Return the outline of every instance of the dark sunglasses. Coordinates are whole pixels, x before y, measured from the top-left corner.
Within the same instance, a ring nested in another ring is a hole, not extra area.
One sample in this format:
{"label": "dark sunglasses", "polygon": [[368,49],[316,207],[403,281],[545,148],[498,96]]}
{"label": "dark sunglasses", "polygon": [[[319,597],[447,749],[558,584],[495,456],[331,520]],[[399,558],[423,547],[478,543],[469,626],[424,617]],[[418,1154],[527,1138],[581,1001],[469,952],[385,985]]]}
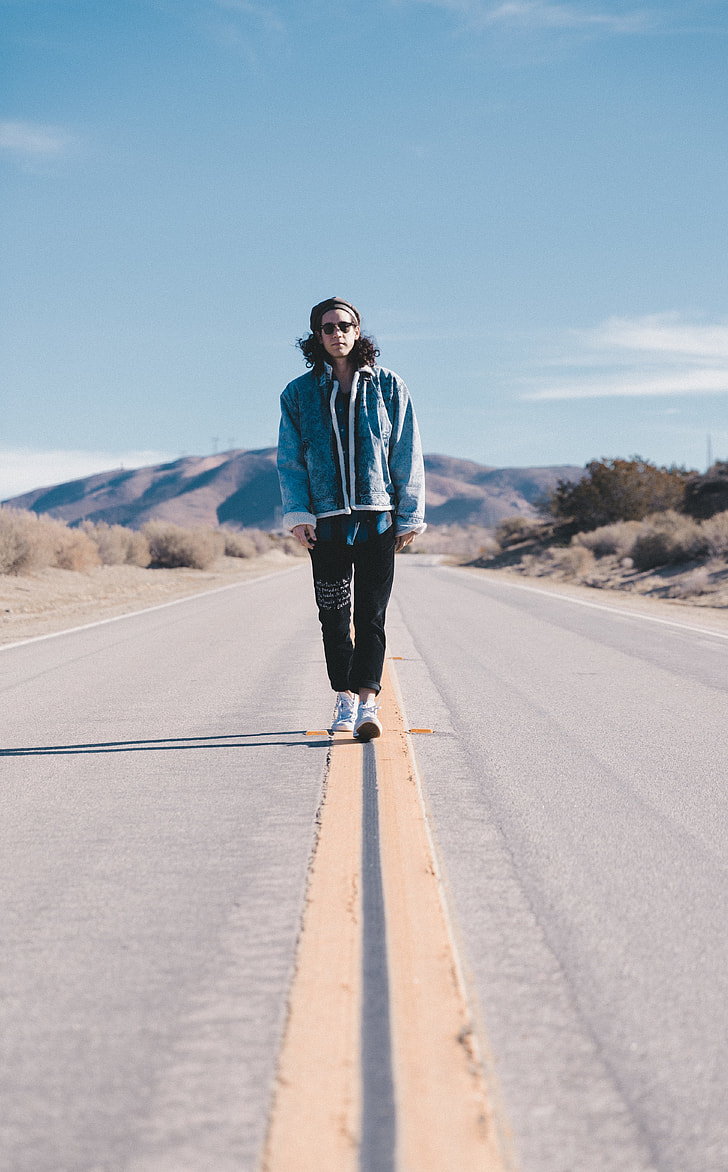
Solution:
{"label": "dark sunglasses", "polygon": [[355,328],[355,324],[350,321],[343,321],[345,322],[327,323],[323,324],[321,328],[322,332],[328,336],[333,335],[336,330],[340,330],[342,333],[347,334],[349,330]]}

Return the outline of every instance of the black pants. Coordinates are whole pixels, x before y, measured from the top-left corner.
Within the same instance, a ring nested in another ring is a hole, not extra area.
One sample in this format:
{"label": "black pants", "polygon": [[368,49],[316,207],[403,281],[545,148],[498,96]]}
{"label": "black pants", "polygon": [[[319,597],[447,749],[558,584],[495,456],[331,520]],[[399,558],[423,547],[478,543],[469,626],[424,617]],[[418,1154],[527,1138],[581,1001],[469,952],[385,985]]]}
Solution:
{"label": "black pants", "polygon": [[[366,541],[349,545],[343,542],[318,540],[310,554],[312,563],[316,601],[321,624],[327,669],[332,688],[336,691],[358,691],[363,688],[370,688],[379,693],[385,652],[385,618],[394,576],[395,529],[393,525],[382,534],[371,535]],[[354,643],[351,637],[351,597],[353,575],[353,597]]]}

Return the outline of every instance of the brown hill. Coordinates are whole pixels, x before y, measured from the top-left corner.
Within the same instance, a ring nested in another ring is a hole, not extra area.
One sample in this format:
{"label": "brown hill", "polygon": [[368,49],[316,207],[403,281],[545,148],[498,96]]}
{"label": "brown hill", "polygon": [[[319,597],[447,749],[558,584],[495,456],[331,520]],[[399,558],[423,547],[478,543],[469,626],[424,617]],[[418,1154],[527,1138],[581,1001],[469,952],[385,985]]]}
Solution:
{"label": "brown hill", "polygon": [[537,468],[495,468],[440,455],[425,456],[426,478],[427,521],[432,524],[479,524],[492,529],[505,517],[519,514],[529,516],[536,516],[534,502],[546,492],[554,488],[559,479],[578,481],[583,474],[583,469],[575,466],[560,466]]}
{"label": "brown hill", "polygon": [[[47,488],[41,488],[3,502],[9,506],[46,514],[72,524],[87,520],[138,528],[151,518],[186,526],[205,525],[270,529],[280,524],[281,506],[276,467],[276,448],[268,448],[255,451],[231,451],[207,457],[185,457],[171,463],[132,470],[118,469]],[[533,501],[560,479],[578,479],[584,470],[571,466],[539,468],[499,469],[440,455],[425,456],[427,480],[427,520],[433,524],[477,524],[493,528],[503,517],[517,514],[534,515]]]}

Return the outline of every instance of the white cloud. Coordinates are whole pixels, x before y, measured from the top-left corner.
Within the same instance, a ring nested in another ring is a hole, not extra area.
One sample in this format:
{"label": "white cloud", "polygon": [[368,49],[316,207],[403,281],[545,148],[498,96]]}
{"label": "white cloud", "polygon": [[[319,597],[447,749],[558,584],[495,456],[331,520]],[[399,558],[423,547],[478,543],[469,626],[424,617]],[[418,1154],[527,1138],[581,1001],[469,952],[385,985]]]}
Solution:
{"label": "white cloud", "polygon": [[616,34],[640,32],[653,22],[648,13],[640,12],[620,14],[594,11],[587,7],[570,4],[551,4],[536,0],[510,0],[486,11],[485,20],[489,23],[515,24],[527,28],[548,28],[566,30],[599,30]]}
{"label": "white cloud", "polygon": [[610,348],[650,352],[660,354],[676,354],[707,359],[728,359],[728,323],[701,325],[682,323],[677,314],[662,314],[633,319],[615,318],[609,319],[595,330],[582,332],[581,337],[599,349]]}
{"label": "white cloud", "polygon": [[40,159],[56,158],[66,153],[76,142],[75,137],[63,128],[22,121],[2,120],[0,124],[0,150],[8,151],[25,158]]}
{"label": "white cloud", "polygon": [[483,28],[490,26],[512,27],[526,31],[548,29],[564,31],[588,31],[612,34],[631,34],[643,32],[655,26],[657,22],[656,13],[647,10],[619,13],[602,11],[587,3],[550,3],[546,0],[504,0],[499,4],[489,3],[485,0],[415,0],[459,14],[472,26]]}
{"label": "white cloud", "polygon": [[647,373],[643,376],[632,379],[615,378],[592,382],[587,378],[580,384],[560,384],[525,394],[523,398],[530,401],[569,400],[614,397],[639,397],[671,395],[728,393],[728,368],[708,370],[698,368],[678,374],[665,373],[661,374]]}
{"label": "white cloud", "polygon": [[133,451],[121,452],[58,450],[45,451],[21,448],[17,449],[0,449],[0,502],[42,487],[50,487],[97,473],[122,468],[132,469],[150,465],[169,462],[178,458],[176,454],[154,451]]}
{"label": "white cloud", "polygon": [[285,27],[283,22],[269,6],[247,0],[212,0],[213,5],[218,8],[227,11],[235,12],[245,16],[251,17],[256,20],[269,31],[278,32],[284,31]]}
{"label": "white cloud", "polygon": [[540,384],[522,395],[524,400],[535,401],[728,393],[728,323],[696,324],[683,321],[678,314],[662,314],[630,319],[613,317],[591,330],[571,331],[564,341],[562,355],[546,364],[560,371],[559,376],[538,379]]}

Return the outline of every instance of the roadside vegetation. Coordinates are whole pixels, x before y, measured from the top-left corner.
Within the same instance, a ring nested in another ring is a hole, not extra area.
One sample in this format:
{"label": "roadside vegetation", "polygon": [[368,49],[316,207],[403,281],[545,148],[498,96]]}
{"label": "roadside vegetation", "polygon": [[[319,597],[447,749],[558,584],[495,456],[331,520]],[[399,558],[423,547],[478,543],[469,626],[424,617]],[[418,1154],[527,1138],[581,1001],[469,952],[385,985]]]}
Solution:
{"label": "roadside vegetation", "polygon": [[491,568],[507,568],[529,576],[554,577],[600,588],[618,588],[672,598],[701,599],[711,605],[728,606],[728,462],[719,462],[703,475],[680,468],[659,468],[637,457],[631,460],[591,461],[579,483],[559,482],[554,492],[539,503],[540,518],[508,517],[495,529],[496,552],[478,558],[475,564]]}
{"label": "roadside vegetation", "polygon": [[630,460],[618,459],[604,459],[587,463],[583,478],[576,482],[559,480],[556,489],[540,502],[542,512],[555,519],[569,523],[581,531],[588,531],[616,522],[640,520],[651,514],[671,509],[680,509],[685,499],[686,484],[693,474],[680,467],[661,468],[637,456]]}
{"label": "roadside vegetation", "polygon": [[406,547],[403,553],[408,556],[415,556],[423,554],[431,554],[444,555],[460,561],[470,561],[476,558],[488,556],[497,553],[499,548],[492,529],[477,524],[452,524],[450,525],[429,525],[425,532],[411,545]]}
{"label": "roadside vegetation", "polygon": [[[719,462],[703,475],[678,467],[660,468],[638,457],[629,460],[609,459],[589,462],[580,482],[559,481],[554,491],[538,503],[535,515],[506,517],[495,530],[476,524],[431,525],[405,555],[435,554],[450,560],[493,569],[506,568],[525,575],[554,577],[600,588],[616,588],[677,598],[695,599],[714,606],[728,606],[728,462]],[[137,531],[119,525],[85,522],[76,527],[36,513],[0,507],[0,575],[28,575],[48,567],[87,573],[101,566],[127,565],[153,569],[180,568],[207,570],[223,558],[255,558],[275,549],[291,556],[306,556],[293,537],[251,529],[236,531],[210,527],[188,528],[153,520]]]}
{"label": "roadside vegetation", "polygon": [[27,575],[46,568],[88,572],[101,565],[131,565],[151,569],[184,567],[202,570],[208,569],[221,557],[254,558],[272,549],[294,556],[303,551],[295,539],[254,530],[231,531],[209,527],[186,528],[160,521],[151,521],[138,531],[118,525],[84,522],[77,527],[70,527],[61,521],[27,511],[0,507],[0,574]]}

